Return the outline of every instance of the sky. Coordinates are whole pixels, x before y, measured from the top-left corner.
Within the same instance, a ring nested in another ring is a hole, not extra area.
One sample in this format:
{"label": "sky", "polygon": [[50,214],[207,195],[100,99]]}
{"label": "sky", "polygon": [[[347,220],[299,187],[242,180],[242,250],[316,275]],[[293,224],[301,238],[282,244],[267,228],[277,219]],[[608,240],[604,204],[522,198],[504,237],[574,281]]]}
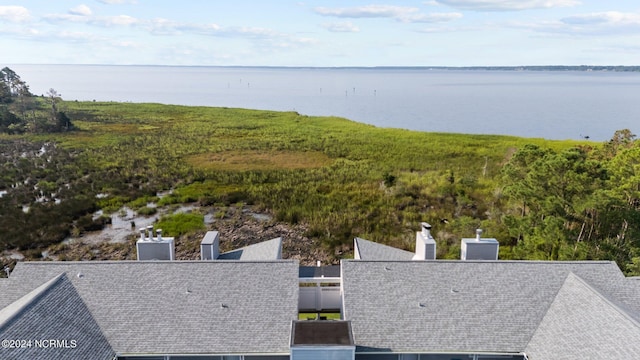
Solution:
{"label": "sky", "polygon": [[338,0],[318,1],[256,0],[0,0],[0,64],[103,64],[128,65],[266,66],[309,66],[326,67],[353,66],[517,66],[525,65],[640,65],[640,0],[382,0],[378,1]]}

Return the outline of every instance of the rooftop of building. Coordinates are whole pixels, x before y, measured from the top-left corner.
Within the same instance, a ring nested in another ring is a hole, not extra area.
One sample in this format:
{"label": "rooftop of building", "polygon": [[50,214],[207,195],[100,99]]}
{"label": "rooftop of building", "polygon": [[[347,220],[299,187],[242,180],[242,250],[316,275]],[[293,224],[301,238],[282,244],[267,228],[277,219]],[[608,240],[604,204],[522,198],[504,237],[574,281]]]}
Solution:
{"label": "rooftop of building", "polygon": [[[358,352],[410,352],[415,350],[452,352],[461,351],[473,353],[492,352],[542,354],[541,348],[554,349],[556,358],[562,358],[559,354],[579,353],[588,339],[600,349],[625,349],[627,355],[640,351],[640,342],[630,340],[640,338],[640,289],[625,277],[614,262],[602,261],[562,262],[530,261],[379,261],[343,260],[342,265],[344,296],[344,318],[351,320]],[[573,337],[572,347],[565,342],[567,336]],[[539,356],[530,359],[550,359],[555,357]],[[583,329],[597,330],[587,335]],[[553,338],[563,330],[565,336]],[[557,346],[547,346],[555,341]]]}
{"label": "rooftop of building", "polygon": [[[291,321],[297,319],[298,265],[297,261],[281,260],[277,261],[128,261],[104,262],[20,262],[3,287],[0,306],[11,314],[4,315],[11,320],[0,329],[2,339],[16,327],[15,320],[32,313],[33,306],[47,308],[53,313],[60,312],[53,298],[83,304],[114,351],[119,354],[207,353],[212,354],[288,353]],[[20,299],[44,284],[59,278],[65,285],[49,286],[45,292],[40,292],[25,301]],[[39,328],[54,327],[65,333],[56,323],[57,317],[43,316]],[[74,331],[69,326],[65,331]]]}
{"label": "rooftop of building", "polygon": [[[289,355],[294,347],[343,346],[354,348],[357,354],[450,354],[495,354],[537,360],[598,358],[627,359],[640,352],[640,280],[626,277],[612,261],[576,261],[416,260],[417,254],[358,238],[354,239],[355,259],[342,260],[340,266],[301,267],[296,260],[280,260],[282,239],[278,238],[223,254],[217,254],[217,234],[208,233],[207,243],[216,260],[191,261],[19,262],[8,279],[0,279],[0,339],[19,339],[32,337],[76,339],[78,346],[66,352],[58,349],[43,354],[35,349],[12,349],[9,355],[19,359],[89,358],[111,360],[114,356],[153,355]],[[299,301],[307,290],[337,294],[342,321],[298,321]],[[470,254],[474,256],[497,256],[497,245],[494,251]]]}

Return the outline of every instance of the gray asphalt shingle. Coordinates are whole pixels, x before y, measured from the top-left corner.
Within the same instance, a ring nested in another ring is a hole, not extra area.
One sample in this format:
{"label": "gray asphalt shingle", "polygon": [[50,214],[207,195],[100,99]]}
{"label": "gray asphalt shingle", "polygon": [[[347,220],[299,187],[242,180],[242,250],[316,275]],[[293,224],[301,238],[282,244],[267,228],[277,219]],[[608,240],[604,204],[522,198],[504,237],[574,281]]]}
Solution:
{"label": "gray asphalt shingle", "polygon": [[549,359],[596,359],[623,360],[635,358],[640,354],[640,325],[625,312],[617,307],[601,294],[577,276],[570,273],[554,300],[532,339],[526,347],[526,352],[530,360]]}
{"label": "gray asphalt shingle", "polygon": [[80,359],[111,360],[116,354],[109,344],[81,298],[65,274],[61,274],[50,280],[42,286],[15,302],[13,306],[6,307],[2,311],[10,311],[0,325],[0,340],[22,340],[13,347],[3,346],[0,350],[0,358],[5,360],[16,359],[37,359],[41,360]]}
{"label": "gray asphalt shingle", "polygon": [[491,352],[520,353],[524,351],[570,273],[574,273],[599,292],[606,294],[627,309],[632,316],[640,315],[640,304],[631,300],[624,284],[626,280],[614,262],[453,261],[377,261],[343,260],[342,265],[344,296],[344,315],[352,324],[357,351],[430,352]]}
{"label": "gray asphalt shingle", "polygon": [[389,246],[371,241],[360,238],[354,238],[354,245],[357,249],[360,259],[365,260],[386,260],[390,261],[401,260],[412,260],[414,253]]}
{"label": "gray asphalt shingle", "polygon": [[281,259],[282,247],[282,238],[277,238],[251,245],[238,249],[223,253],[218,256],[218,260],[231,260],[254,261],[265,261]]}
{"label": "gray asphalt shingle", "polygon": [[[627,359],[640,352],[640,281],[624,277],[615,263],[606,261],[571,262],[517,261],[408,261],[413,253],[358,239],[369,257],[400,256],[402,261],[342,260],[343,318],[350,321],[356,352],[437,353],[496,353],[527,354],[530,360],[576,359],[591,358]],[[82,355],[92,351],[104,359],[113,354],[289,354],[291,323],[297,319],[299,275],[305,272],[295,260],[274,261],[172,261],[64,262],[20,262],[9,279],[0,280],[0,338],[28,336],[82,339],[83,348],[77,349],[77,358],[97,358]],[[14,358],[46,358],[33,353],[16,353]],[[12,359],[4,352],[0,357]]]}
{"label": "gray asphalt shingle", "polygon": [[19,263],[9,279],[18,289],[1,295],[3,306],[16,300],[18,294],[24,294],[61,273],[65,273],[114,350],[120,354],[135,354],[139,353],[164,354],[220,353],[225,354],[288,353],[291,321],[297,318],[298,262],[283,260],[267,262],[209,261],[165,262],[41,262]]}

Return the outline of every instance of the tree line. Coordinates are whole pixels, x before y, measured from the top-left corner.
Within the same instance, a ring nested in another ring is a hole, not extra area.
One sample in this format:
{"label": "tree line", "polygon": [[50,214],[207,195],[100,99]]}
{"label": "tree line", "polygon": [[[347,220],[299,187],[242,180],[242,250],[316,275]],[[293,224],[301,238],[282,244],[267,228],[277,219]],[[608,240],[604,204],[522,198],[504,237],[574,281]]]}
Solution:
{"label": "tree line", "polygon": [[640,263],[640,145],[630,130],[626,129],[615,132],[613,138],[598,148],[586,147],[576,147],[561,151],[554,151],[536,146],[528,145],[518,150],[502,170],[501,184],[504,194],[510,201],[509,212],[502,218],[514,245],[515,257],[520,258],[557,260],[586,259],[609,259],[617,261],[625,270],[638,274]]}
{"label": "tree line", "polygon": [[61,98],[55,89],[51,88],[44,97],[36,97],[30,92],[29,87],[12,69],[5,67],[0,70],[0,133],[16,134],[29,133],[37,133],[60,132],[73,130],[73,124],[67,115],[58,109]]}

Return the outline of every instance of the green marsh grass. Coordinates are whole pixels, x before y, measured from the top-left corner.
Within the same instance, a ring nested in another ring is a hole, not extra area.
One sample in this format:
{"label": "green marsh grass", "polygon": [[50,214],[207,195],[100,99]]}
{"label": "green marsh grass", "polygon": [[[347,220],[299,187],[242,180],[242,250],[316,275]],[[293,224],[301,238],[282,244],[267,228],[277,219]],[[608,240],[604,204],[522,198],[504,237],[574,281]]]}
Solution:
{"label": "green marsh grass", "polygon": [[[436,232],[442,233],[442,250],[446,255],[451,245],[448,239],[470,236],[470,226],[456,226],[457,219],[473,219],[474,226],[491,220],[496,232],[503,231],[499,219],[506,205],[496,191],[501,167],[518,148],[530,143],[553,149],[566,149],[586,142],[519,138],[510,136],[431,133],[376,127],[339,118],[306,116],[296,113],[223,108],[191,107],[168,105],[95,102],[64,102],[65,110],[80,130],[72,133],[55,135],[54,139],[66,148],[80,151],[87,165],[113,175],[114,182],[105,181],[98,190],[113,194],[113,199],[102,201],[102,206],[113,206],[130,202],[140,205],[144,202],[137,199],[155,195],[156,191],[174,189],[173,194],[160,200],[158,205],[199,201],[205,203],[251,203],[273,213],[278,220],[308,224],[309,234],[329,246],[349,245],[355,235],[411,250],[413,233],[422,221],[433,222]],[[395,180],[392,186],[384,181],[390,176]],[[446,218],[449,225],[441,224]]]}

